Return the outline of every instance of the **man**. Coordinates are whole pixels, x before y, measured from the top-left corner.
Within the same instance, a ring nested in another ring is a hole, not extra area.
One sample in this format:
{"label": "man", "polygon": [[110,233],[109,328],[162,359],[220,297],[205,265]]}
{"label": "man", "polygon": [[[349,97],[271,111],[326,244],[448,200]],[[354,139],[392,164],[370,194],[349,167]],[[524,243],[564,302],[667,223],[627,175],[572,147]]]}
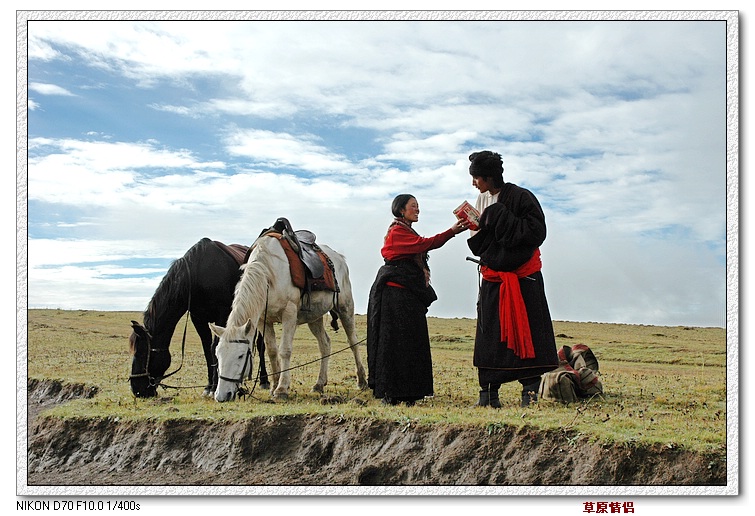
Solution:
{"label": "man", "polygon": [[481,215],[480,230],[468,240],[469,249],[480,258],[480,270],[482,277],[477,308],[478,312],[473,363],[478,369],[480,388],[479,406],[501,407],[498,392],[501,384],[518,380],[522,386],[521,406],[525,407],[536,400],[542,374],[558,367],[558,360],[554,332],[545,294],[539,248],[546,238],[545,216],[537,199],[531,192],[514,184],[503,182],[503,166],[500,154],[489,151],[471,153],[469,171],[475,186],[500,185],[495,201],[484,209]]}

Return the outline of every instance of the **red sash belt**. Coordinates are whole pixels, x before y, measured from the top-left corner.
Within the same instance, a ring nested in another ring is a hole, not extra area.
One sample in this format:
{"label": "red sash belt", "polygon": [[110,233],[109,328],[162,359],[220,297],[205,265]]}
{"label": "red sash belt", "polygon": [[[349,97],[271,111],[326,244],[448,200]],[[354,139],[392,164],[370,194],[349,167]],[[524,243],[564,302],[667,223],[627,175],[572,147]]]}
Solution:
{"label": "red sash belt", "polygon": [[530,260],[514,271],[508,272],[495,271],[485,266],[481,266],[481,272],[484,280],[500,284],[499,295],[499,315],[501,331],[501,342],[507,342],[508,348],[512,350],[516,356],[523,359],[536,357],[535,356],[526,308],[521,293],[519,279],[530,275],[541,270],[542,265],[539,248],[537,249]]}

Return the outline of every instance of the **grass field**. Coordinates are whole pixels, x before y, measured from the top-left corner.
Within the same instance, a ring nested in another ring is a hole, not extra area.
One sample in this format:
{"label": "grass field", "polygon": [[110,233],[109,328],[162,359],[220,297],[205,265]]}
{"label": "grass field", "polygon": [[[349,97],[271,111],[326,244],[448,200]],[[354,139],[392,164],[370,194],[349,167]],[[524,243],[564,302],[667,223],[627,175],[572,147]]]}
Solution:
{"label": "grass field", "polygon": [[[128,381],[131,359],[128,348],[131,319],[141,321],[141,314],[134,312],[106,312],[41,309],[28,311],[27,342],[27,378],[56,380],[99,387],[99,395],[87,400],[76,400],[53,409],[51,415],[102,418],[162,418],[237,419],[288,414],[336,415],[346,418],[380,418],[406,425],[441,424],[446,423],[480,425],[493,432],[507,425],[569,430],[569,435],[608,443],[651,444],[701,451],[721,450],[726,448],[727,408],[727,362],[726,333],[723,328],[670,327],[554,321],[558,345],[588,344],[598,357],[605,396],[566,406],[545,401],[524,409],[519,407],[520,387],[517,382],[501,387],[502,410],[474,407],[478,390],[472,359],[475,320],[428,318],[434,367],[435,396],[410,407],[387,407],[356,387],[353,357],[348,350],[344,332],[331,333],[333,352],[325,398],[310,392],[319,371],[316,362],[294,370],[289,401],[269,403],[269,393],[256,388],[251,397],[224,405],[200,396],[206,381],[204,360],[199,339],[190,324],[182,370],[165,382],[176,388],[160,389],[158,399],[136,399],[131,394]],[[296,335],[292,367],[318,359],[317,344],[306,327],[300,327]],[[173,371],[181,362],[182,319],[175,333],[171,347]],[[357,332],[361,339],[366,335],[366,317],[357,316]],[[363,365],[367,365],[366,348],[362,346]]]}

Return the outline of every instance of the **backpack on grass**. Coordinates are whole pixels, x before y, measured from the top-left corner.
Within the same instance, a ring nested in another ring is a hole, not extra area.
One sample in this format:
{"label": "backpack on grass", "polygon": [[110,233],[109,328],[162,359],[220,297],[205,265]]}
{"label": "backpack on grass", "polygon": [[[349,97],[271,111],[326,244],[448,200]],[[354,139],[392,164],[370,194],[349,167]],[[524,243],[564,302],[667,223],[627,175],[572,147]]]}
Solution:
{"label": "backpack on grass", "polygon": [[589,347],[583,344],[578,344],[572,347],[563,346],[558,352],[560,363],[558,368],[542,375],[539,392],[539,399],[558,401],[567,404],[575,402],[580,399],[603,393],[603,387],[599,375],[599,366],[597,358]]}
{"label": "backpack on grass", "polygon": [[587,367],[595,372],[599,372],[599,366],[598,361],[592,350],[586,344],[576,344],[574,347],[564,346],[558,351],[559,360],[568,362],[573,368],[578,369],[582,367]]}
{"label": "backpack on grass", "polygon": [[561,366],[555,370],[542,374],[538,395],[538,400],[545,400],[560,401],[566,404],[577,402],[579,399],[576,392],[574,372]]}

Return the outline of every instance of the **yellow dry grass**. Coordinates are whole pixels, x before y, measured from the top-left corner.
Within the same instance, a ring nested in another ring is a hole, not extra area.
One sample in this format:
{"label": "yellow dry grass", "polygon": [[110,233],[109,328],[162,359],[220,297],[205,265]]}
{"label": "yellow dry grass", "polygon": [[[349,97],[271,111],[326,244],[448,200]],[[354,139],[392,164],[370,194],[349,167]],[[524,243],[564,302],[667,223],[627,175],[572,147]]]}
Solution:
{"label": "yellow dry grass", "polygon": [[[251,397],[224,405],[200,396],[206,382],[204,360],[197,334],[189,327],[183,367],[168,383],[174,388],[161,390],[158,399],[134,399],[129,388],[130,358],[127,339],[130,333],[130,320],[141,320],[140,313],[50,310],[28,310],[27,377],[98,386],[99,394],[91,400],[77,400],[52,410],[52,415],[112,418],[176,418],[241,419],[254,416],[304,413],[342,416],[346,418],[384,418],[408,425],[429,424],[459,424],[482,425],[492,432],[506,425],[526,426],[567,431],[569,435],[606,442],[656,444],[702,451],[726,448],[727,408],[727,358],[726,331],[721,328],[675,327],[554,321],[558,345],[588,344],[598,356],[605,396],[566,406],[544,401],[525,409],[519,408],[519,383],[502,386],[503,409],[496,410],[474,407],[478,390],[472,356],[475,327],[474,319],[428,319],[434,367],[435,396],[410,407],[387,407],[356,387],[353,360],[342,331],[331,335],[333,341],[329,380],[324,398],[309,392],[317,377],[318,364],[305,365],[293,372],[291,398],[286,402],[269,403],[269,393],[256,389]],[[306,364],[318,358],[317,344],[305,326],[298,329],[292,365]],[[171,350],[174,370],[181,361],[182,320],[174,335]],[[357,316],[357,331],[362,339],[366,334],[366,317]],[[362,359],[366,368],[366,349],[362,346]]]}

